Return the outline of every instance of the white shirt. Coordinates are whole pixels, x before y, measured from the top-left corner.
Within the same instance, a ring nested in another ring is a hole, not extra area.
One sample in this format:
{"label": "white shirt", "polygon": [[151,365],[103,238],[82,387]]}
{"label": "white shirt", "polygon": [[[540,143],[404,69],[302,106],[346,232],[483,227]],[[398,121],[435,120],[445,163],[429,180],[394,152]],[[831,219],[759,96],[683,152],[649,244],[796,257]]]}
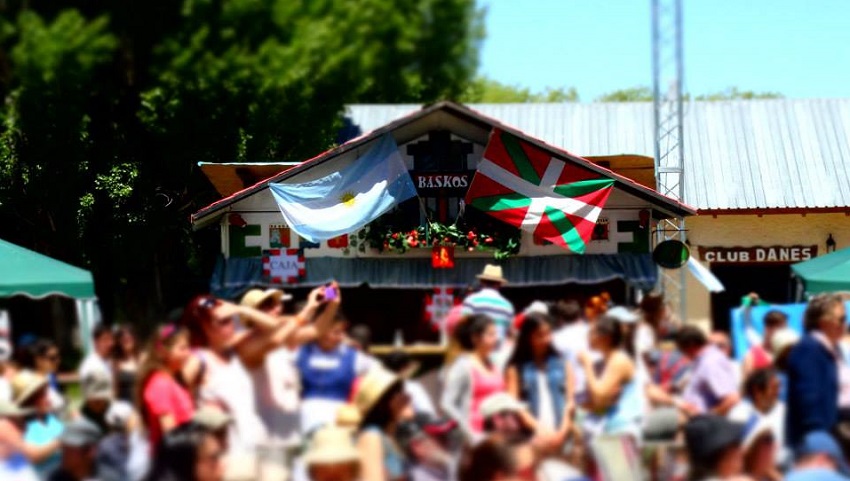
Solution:
{"label": "white shirt", "polygon": [[772,410],[767,413],[760,413],[747,398],[738,403],[732,408],[727,416],[731,421],[746,424],[754,417],[759,421],[763,420],[769,425],[777,446],[776,457],[776,463],[781,464],[785,461],[790,459],[791,453],[784,443],[785,433],[785,418],[786,408],[784,403],[777,401]]}
{"label": "white shirt", "polygon": [[422,385],[417,381],[407,380],[404,384],[404,388],[407,395],[410,397],[414,412],[423,414],[427,414],[433,417],[436,417],[436,411],[430,397]]}
{"label": "white shirt", "polygon": [[101,373],[110,378],[112,378],[112,372],[110,367],[106,360],[101,357],[96,351],[92,351],[84,359],[79,369],[79,376],[81,380],[94,373]]}
{"label": "white shirt", "polygon": [[559,428],[556,425],[556,417],[554,404],[547,379],[546,372],[538,369],[536,373],[536,377],[538,397],[538,404],[537,409],[538,415],[537,420],[539,425],[545,429],[551,431],[555,431]]}
{"label": "white shirt", "polygon": [[8,379],[4,377],[0,377],[0,401],[7,402],[12,401],[12,392],[11,385]]}
{"label": "white shirt", "polygon": [[579,321],[560,327],[553,335],[553,344],[557,351],[564,357],[571,360],[577,358],[578,354],[589,350],[589,325],[584,321]]}

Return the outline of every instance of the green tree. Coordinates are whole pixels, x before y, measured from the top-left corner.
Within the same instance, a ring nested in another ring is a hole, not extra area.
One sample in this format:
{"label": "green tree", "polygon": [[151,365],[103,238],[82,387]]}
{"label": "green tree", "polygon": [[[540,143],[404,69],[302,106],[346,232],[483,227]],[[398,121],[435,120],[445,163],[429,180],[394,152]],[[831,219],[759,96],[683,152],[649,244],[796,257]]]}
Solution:
{"label": "green tree", "polygon": [[574,87],[547,88],[540,92],[532,92],[529,88],[516,85],[505,84],[486,77],[480,77],[471,82],[465,93],[460,97],[460,101],[468,103],[528,103],[551,102],[573,102],[578,101],[578,93]]}
{"label": "green tree", "polygon": [[785,97],[781,94],[776,92],[756,92],[748,90],[743,91],[736,87],[730,87],[723,91],[710,94],[699,95],[694,98],[697,100],[711,101],[732,100],[742,100],[765,99],[777,99]]}
{"label": "green tree", "polygon": [[[723,91],[715,93],[698,95],[694,97],[695,100],[706,101],[738,100],[769,99],[783,98],[783,95],[775,92],[756,92],[748,90],[741,90],[736,87],[730,87]],[[651,87],[640,86],[615,91],[601,95],[594,101],[601,102],[649,102],[653,101],[653,93]],[[687,100],[691,98],[691,94],[685,94],[684,98]]]}
{"label": "green tree", "polygon": [[596,98],[595,102],[649,102],[653,101],[653,92],[650,87],[638,86],[639,87],[634,87],[616,90],[612,92],[604,94]]}
{"label": "green tree", "polygon": [[6,101],[0,109],[0,237],[92,269],[107,318],[154,319],[194,291],[203,289],[219,247],[215,230],[191,234],[187,215],[218,197],[196,167],[198,161],[301,160],[333,144],[346,102],[429,102],[462,96],[475,73],[482,32],[482,13],[472,0],[363,0],[354,3],[324,0],[149,0],[145,2],[11,2],[0,3],[0,93]]}

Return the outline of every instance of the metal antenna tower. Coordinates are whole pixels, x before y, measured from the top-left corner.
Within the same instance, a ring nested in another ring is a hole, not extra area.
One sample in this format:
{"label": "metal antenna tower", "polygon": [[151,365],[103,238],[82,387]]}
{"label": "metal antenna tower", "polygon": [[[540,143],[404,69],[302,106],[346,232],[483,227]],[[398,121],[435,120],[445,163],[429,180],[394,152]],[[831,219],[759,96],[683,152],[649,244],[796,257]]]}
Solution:
{"label": "metal antenna tower", "polygon": [[[652,0],[652,44],[654,123],[654,143],[656,186],[660,193],[680,201],[684,199],[683,128],[683,42],[682,0]],[[661,286],[667,299],[683,321],[686,315],[686,287],[685,268],[675,270],[661,270]],[[660,221],[656,227],[655,243],[670,239],[685,241],[685,227],[683,218]]]}

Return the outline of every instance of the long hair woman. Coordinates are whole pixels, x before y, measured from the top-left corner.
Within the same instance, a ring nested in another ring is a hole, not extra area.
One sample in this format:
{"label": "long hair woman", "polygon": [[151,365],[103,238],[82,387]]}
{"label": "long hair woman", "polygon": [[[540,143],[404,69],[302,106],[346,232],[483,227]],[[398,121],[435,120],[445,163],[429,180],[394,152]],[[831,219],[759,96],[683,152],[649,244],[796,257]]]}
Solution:
{"label": "long hair woman", "polygon": [[224,466],[223,462],[224,450],[218,437],[204,428],[192,423],[188,423],[174,429],[165,435],[157,450],[153,459],[154,463],[145,481],[221,481],[224,477]]}
{"label": "long hair woman", "polygon": [[190,356],[188,331],[172,324],[159,327],[151,341],[144,361],[140,368],[136,401],[149,437],[150,444],[155,450],[165,433],[191,420],[195,410],[194,402],[189,392],[181,382],[181,372]]}
{"label": "long hair woman", "polygon": [[362,417],[361,427],[357,445],[361,460],[361,481],[397,481],[409,479],[408,463],[401,448],[395,442],[396,429],[400,423],[413,417],[412,405],[409,397],[405,392],[402,380],[394,374],[377,367],[371,371],[362,379],[355,394],[354,401]]}
{"label": "long hair woman", "polygon": [[141,357],[140,346],[133,330],[130,326],[124,325],[115,329],[114,337],[115,339],[111,360],[116,388],[116,397],[121,400],[132,402],[134,398],[134,390],[141,361]]}
{"label": "long hair woman", "polygon": [[551,320],[547,314],[534,313],[526,316],[520,329],[514,352],[508,362],[505,375],[507,391],[516,398],[525,401],[537,422],[538,427],[565,437],[570,430],[573,405],[572,370],[569,362],[565,360],[557,353],[552,344],[552,333]]}
{"label": "long hair woman", "polygon": [[456,329],[457,340],[466,353],[456,359],[448,370],[441,400],[441,408],[458,423],[469,441],[475,440],[483,431],[483,418],[480,412],[480,403],[491,395],[505,390],[504,380],[502,374],[490,359],[498,343],[496,327],[492,319],[485,315],[472,315]]}
{"label": "long hair woman", "polygon": [[597,369],[589,353],[581,353],[578,358],[586,378],[588,395],[588,399],[584,406],[592,414],[585,425],[585,429],[588,435],[603,434],[631,434],[639,440],[640,424],[643,408],[642,390],[637,379],[635,365],[625,349],[622,327],[616,319],[603,315],[591,329],[589,339],[591,348],[601,354],[601,362]]}

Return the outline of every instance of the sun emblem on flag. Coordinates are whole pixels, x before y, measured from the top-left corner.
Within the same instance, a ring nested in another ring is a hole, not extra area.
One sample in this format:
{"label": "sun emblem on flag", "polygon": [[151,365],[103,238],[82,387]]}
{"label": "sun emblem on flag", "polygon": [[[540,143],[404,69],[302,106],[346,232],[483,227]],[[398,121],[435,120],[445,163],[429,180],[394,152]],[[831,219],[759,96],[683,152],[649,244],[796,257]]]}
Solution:
{"label": "sun emblem on flag", "polygon": [[356,196],[355,198],[355,196],[352,192],[348,191],[344,193],[341,195],[340,200],[346,207],[352,207],[355,203]]}

